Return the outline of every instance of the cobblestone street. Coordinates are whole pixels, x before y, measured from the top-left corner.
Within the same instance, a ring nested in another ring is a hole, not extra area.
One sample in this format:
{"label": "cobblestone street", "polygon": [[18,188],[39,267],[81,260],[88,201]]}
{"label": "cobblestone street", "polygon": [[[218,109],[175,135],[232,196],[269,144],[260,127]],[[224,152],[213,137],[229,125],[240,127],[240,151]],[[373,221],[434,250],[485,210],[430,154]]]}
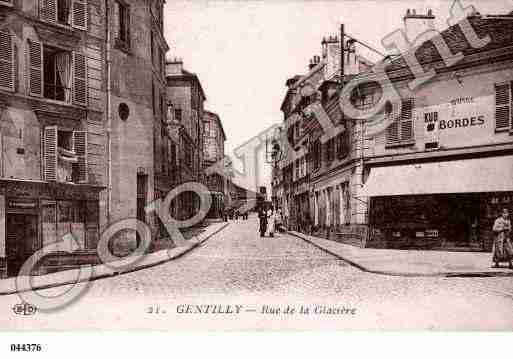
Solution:
{"label": "cobblestone street", "polygon": [[[38,313],[34,316],[18,316],[13,314],[12,307],[21,301],[17,295],[0,296],[0,328],[5,329],[138,329],[143,328],[164,330],[201,329],[463,329],[513,329],[513,278],[443,278],[397,277],[369,274],[356,269],[300,239],[280,233],[274,238],[260,238],[257,233],[257,219],[252,215],[248,221],[232,221],[228,227],[188,254],[161,265],[114,277],[94,281],[85,295],[66,308],[52,313]],[[189,305],[204,305],[243,306],[240,314],[214,314],[178,313]],[[355,309],[354,314],[332,314],[331,308]],[[63,291],[63,287],[39,292],[45,295],[54,295]],[[282,314],[287,306],[296,308],[295,314]],[[311,308],[308,315],[298,313],[300,306]],[[270,314],[277,308],[281,308],[281,314]],[[262,315],[264,305],[267,313]]]}

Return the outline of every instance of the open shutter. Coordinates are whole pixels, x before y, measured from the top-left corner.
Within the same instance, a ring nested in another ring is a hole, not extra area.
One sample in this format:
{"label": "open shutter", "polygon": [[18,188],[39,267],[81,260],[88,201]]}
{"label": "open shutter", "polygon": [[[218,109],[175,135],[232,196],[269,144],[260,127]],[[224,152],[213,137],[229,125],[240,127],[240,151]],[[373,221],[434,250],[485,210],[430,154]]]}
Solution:
{"label": "open shutter", "polygon": [[510,120],[512,117],[511,109],[513,100],[511,97],[511,85],[507,83],[503,84],[495,85],[495,129],[498,130],[508,129],[510,126]]}
{"label": "open shutter", "polygon": [[392,117],[393,121],[387,128],[386,131],[386,144],[396,144],[400,142],[399,124],[398,113],[398,105],[399,104],[395,103],[392,106],[392,111],[390,115],[388,115]]}
{"label": "open shutter", "polygon": [[58,135],[58,131],[57,126],[49,126],[44,128],[44,172],[46,181],[56,181],[57,173],[57,155]]}
{"label": "open shutter", "polygon": [[39,0],[39,10],[40,18],[45,21],[52,22],[57,22],[57,0]]}
{"label": "open shutter", "polygon": [[88,179],[87,172],[87,131],[74,131],[73,136],[74,150],[77,155],[78,161],[78,182],[82,183],[86,183]]}
{"label": "open shutter", "polygon": [[413,130],[413,120],[414,100],[413,98],[410,98],[402,100],[401,105],[401,112],[400,117],[401,121],[400,126],[400,141],[409,141],[413,140],[414,133]]}
{"label": "open shutter", "polygon": [[74,79],[73,84],[73,99],[74,103],[82,105],[87,105],[87,98],[86,63],[86,59],[85,55],[80,53],[74,52],[73,55],[73,75]]}
{"label": "open shutter", "polygon": [[15,69],[14,65],[15,61],[15,56],[14,45],[12,35],[8,32],[0,32],[0,89],[2,89],[10,91],[14,91],[15,73]]}
{"label": "open shutter", "polygon": [[43,93],[43,48],[41,43],[33,40],[28,40],[29,64],[29,94],[32,96],[36,96],[41,97]]}
{"label": "open shutter", "polygon": [[72,26],[79,29],[86,30],[87,26],[87,1],[81,0],[72,0],[72,6],[71,10],[72,16]]}

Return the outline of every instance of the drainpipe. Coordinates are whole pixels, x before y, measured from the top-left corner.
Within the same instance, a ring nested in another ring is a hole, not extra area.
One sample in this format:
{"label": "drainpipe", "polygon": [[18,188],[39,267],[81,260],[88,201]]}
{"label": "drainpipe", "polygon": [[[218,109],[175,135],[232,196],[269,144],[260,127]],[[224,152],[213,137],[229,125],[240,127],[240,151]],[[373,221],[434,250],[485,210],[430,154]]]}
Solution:
{"label": "drainpipe", "polygon": [[106,128],[107,136],[107,152],[108,150],[107,163],[108,170],[107,179],[107,204],[106,208],[107,216],[107,223],[111,223],[111,213],[112,191],[112,135],[111,136],[112,128],[111,99],[111,37],[109,16],[110,12],[109,0],[105,0],[105,9],[106,13],[105,22],[105,32],[106,38],[105,47],[107,84],[106,89],[106,102],[107,130]]}

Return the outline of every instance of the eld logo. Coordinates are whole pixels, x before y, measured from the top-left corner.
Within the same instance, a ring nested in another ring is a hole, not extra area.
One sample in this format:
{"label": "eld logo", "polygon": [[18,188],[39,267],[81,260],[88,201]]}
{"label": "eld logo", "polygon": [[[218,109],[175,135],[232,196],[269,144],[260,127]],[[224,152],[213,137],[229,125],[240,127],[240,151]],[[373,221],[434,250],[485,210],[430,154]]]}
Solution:
{"label": "eld logo", "polygon": [[24,302],[23,303],[14,305],[12,309],[14,313],[14,314],[27,316],[36,314],[37,310],[37,307],[31,304]]}

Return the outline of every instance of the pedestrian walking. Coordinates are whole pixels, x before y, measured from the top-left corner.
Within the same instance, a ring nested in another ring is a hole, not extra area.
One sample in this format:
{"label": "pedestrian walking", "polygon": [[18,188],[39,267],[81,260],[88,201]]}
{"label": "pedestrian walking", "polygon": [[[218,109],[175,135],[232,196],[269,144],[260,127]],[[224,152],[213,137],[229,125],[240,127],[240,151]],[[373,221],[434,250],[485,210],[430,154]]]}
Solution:
{"label": "pedestrian walking", "polygon": [[260,236],[263,237],[264,237],[267,230],[267,214],[265,210],[265,208],[261,207],[259,210],[258,214],[259,220],[259,226]]}
{"label": "pedestrian walking", "polygon": [[268,224],[269,233],[270,237],[274,237],[275,228],[276,220],[276,214],[273,208],[273,206],[271,206],[267,212]]}
{"label": "pedestrian walking", "polygon": [[511,233],[511,222],[509,218],[509,212],[507,208],[504,208],[502,212],[501,216],[496,219],[493,226],[493,231],[495,235],[492,252],[492,258],[495,268],[497,268],[501,262],[508,262],[510,269],[513,269],[513,248],[510,237]]}

